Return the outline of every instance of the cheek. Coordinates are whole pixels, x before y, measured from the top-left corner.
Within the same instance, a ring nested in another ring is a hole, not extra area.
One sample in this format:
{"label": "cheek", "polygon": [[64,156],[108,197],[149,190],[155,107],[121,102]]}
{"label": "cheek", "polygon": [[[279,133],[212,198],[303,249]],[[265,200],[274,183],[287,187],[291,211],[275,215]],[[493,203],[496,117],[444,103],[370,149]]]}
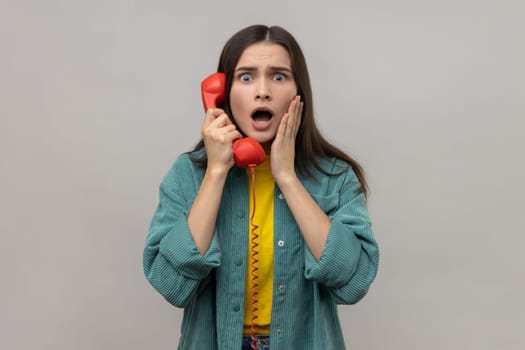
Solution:
{"label": "cheek", "polygon": [[234,87],[231,88],[229,97],[230,99],[230,104],[233,113],[238,112],[242,110],[244,104],[243,101],[245,101],[246,97],[246,93],[243,89],[239,89]]}
{"label": "cheek", "polygon": [[238,113],[239,107],[239,97],[237,93],[236,93],[233,88],[230,92],[229,101],[230,106],[232,114],[233,114],[232,117],[233,117]]}
{"label": "cheek", "polygon": [[284,93],[283,91],[283,95],[288,97],[288,102],[290,102],[297,96],[298,92],[296,87],[294,86],[292,87],[288,87]]}

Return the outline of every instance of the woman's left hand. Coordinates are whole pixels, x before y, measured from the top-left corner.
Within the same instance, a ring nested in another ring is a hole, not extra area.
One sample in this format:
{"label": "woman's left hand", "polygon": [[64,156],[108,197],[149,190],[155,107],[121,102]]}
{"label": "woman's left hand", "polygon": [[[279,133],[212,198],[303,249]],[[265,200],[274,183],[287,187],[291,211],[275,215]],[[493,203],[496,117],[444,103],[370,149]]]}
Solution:
{"label": "woman's left hand", "polygon": [[295,169],[294,165],[295,155],[295,145],[296,137],[301,121],[303,106],[300,96],[296,96],[290,103],[288,111],[283,115],[275,138],[271,147],[271,167],[272,175],[278,184],[291,178],[295,177]]}

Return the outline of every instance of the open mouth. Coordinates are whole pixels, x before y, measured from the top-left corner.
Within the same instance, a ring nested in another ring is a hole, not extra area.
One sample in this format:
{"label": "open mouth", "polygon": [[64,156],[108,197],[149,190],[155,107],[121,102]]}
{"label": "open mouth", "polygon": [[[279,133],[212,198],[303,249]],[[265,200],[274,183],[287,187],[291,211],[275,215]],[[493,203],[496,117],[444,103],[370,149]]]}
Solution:
{"label": "open mouth", "polygon": [[255,123],[258,123],[263,124],[268,122],[272,119],[273,115],[272,111],[266,108],[259,108],[252,112],[251,117]]}

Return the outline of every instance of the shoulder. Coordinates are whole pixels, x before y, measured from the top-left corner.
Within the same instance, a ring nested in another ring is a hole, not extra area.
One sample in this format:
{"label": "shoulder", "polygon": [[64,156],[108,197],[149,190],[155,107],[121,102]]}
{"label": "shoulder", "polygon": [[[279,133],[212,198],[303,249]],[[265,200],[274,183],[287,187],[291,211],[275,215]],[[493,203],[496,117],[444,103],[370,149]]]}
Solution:
{"label": "shoulder", "polygon": [[360,183],[356,174],[350,165],[345,161],[335,157],[329,157],[325,158],[318,158],[317,163],[318,167],[311,163],[308,168],[311,176],[300,176],[300,180],[311,195],[328,195],[331,193],[335,193],[353,188],[360,188]]}
{"label": "shoulder", "polygon": [[190,184],[202,178],[204,174],[204,169],[192,160],[197,159],[201,157],[203,152],[198,151],[196,152],[185,153],[178,156],[172,164],[164,178],[163,182],[172,183],[176,182]]}
{"label": "shoulder", "polygon": [[357,176],[350,164],[343,160],[335,157],[329,157],[325,158],[318,158],[317,160],[320,170],[312,164],[310,165],[310,169],[317,179],[321,181],[341,181],[339,180],[354,182],[358,182]]}

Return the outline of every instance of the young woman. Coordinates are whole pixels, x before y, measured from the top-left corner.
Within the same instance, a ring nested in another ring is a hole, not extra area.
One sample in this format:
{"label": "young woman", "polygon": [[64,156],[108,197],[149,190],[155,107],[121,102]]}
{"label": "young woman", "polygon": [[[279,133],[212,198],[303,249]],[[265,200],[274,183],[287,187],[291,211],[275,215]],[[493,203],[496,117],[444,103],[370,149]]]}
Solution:
{"label": "young woman", "polygon": [[[160,202],[152,220],[144,252],[145,275],[154,288],[170,303],[184,309],[179,348],[184,350],[225,349],[282,349],[321,350],[345,348],[337,311],[337,304],[355,304],[365,295],[376,276],[379,254],[366,207],[366,184],[361,167],[346,154],[326,141],[321,135],[314,122],[312,93],[305,59],[295,39],[284,28],[255,25],[239,31],[224,46],[217,69],[226,75],[225,101],[221,108],[207,109],[201,130],[202,140],[194,149],[178,158],[160,185]],[[265,161],[251,170],[235,166],[232,151],[234,141],[245,136],[252,137],[262,145],[266,153]]]}

